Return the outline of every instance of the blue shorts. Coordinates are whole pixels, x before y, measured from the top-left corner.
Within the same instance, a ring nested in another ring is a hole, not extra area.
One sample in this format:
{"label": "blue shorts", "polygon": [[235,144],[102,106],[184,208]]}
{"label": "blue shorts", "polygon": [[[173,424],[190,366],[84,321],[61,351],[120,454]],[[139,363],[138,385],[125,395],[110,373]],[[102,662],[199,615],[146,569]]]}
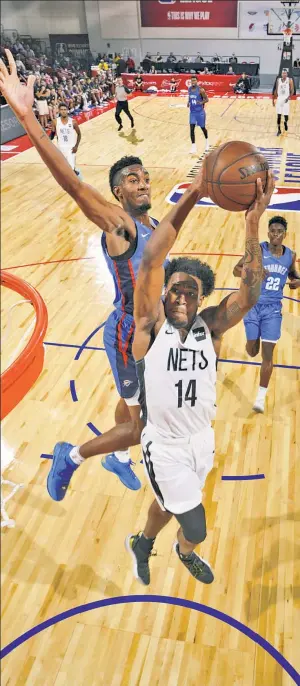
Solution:
{"label": "blue shorts", "polygon": [[204,109],[200,112],[190,112],[190,124],[198,126],[202,128],[206,127],[205,126],[206,120],[206,113]]}
{"label": "blue shorts", "polygon": [[[104,344],[119,395],[126,400],[133,398],[138,392],[138,381],[135,362],[132,353],[132,345],[135,327],[133,318],[131,315],[114,310],[109,316],[104,327]],[[137,405],[138,401],[132,403]]]}
{"label": "blue shorts", "polygon": [[282,312],[281,314],[282,302],[275,302],[273,303],[258,303],[249,311],[244,319],[244,323],[247,340],[256,340],[260,338],[263,341],[276,343],[280,338],[281,334]]}

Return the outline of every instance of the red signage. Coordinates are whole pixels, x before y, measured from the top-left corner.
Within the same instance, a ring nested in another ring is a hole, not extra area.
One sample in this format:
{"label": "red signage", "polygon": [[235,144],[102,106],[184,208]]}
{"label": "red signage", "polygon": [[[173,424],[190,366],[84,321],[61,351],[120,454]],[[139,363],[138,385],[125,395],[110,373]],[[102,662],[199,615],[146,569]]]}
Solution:
{"label": "red signage", "polygon": [[[151,93],[156,91],[168,94],[170,90],[171,79],[174,78],[176,83],[176,93],[187,92],[188,88],[191,84],[191,74],[180,74],[142,74],[143,84],[143,92],[147,92]],[[237,75],[203,75],[197,74],[198,83],[209,93],[220,93],[224,94],[229,92],[233,92],[233,87],[239,78]],[[131,89],[135,89],[135,82],[136,74],[122,73],[123,83]]]}
{"label": "red signage", "polygon": [[140,0],[141,18],[141,27],[222,27],[237,27],[237,14],[238,4],[237,0]]}

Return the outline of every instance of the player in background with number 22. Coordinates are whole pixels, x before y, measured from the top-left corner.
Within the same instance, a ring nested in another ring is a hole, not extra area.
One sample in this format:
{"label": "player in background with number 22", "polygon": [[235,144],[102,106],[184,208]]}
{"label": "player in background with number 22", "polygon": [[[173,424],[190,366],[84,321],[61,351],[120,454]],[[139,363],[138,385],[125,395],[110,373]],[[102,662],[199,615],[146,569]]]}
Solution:
{"label": "player in background with number 22", "polygon": [[[262,255],[264,274],[264,279],[262,283],[260,298],[244,319],[245,330],[247,339],[246,350],[251,357],[255,357],[259,353],[261,339],[262,345],[262,363],[260,373],[260,385],[257,397],[253,407],[256,412],[263,413],[267,390],[273,369],[273,354],[275,346],[281,335],[282,307],[283,290],[287,280],[290,279],[289,288],[296,289],[300,287],[300,275],[296,268],[297,261],[295,252],[282,244],[287,232],[287,222],[282,216],[275,216],[270,219],[268,232],[269,242],[265,241],[260,244]],[[233,269],[234,276],[241,276],[245,257],[242,257]]]}

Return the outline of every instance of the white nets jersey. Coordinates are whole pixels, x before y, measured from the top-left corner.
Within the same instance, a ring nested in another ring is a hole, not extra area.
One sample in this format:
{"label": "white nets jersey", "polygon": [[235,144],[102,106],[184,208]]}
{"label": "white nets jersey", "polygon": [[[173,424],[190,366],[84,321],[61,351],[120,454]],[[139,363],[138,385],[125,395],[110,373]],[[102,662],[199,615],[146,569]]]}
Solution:
{"label": "white nets jersey", "polygon": [[58,145],[59,149],[68,150],[70,151],[75,145],[77,138],[77,136],[73,126],[73,121],[69,116],[67,122],[68,123],[63,123],[60,117],[56,120],[56,130]]}
{"label": "white nets jersey", "polygon": [[216,406],[216,355],[209,330],[202,318],[198,315],[184,343],[180,339],[179,332],[166,320],[162,326],[150,349],[142,360],[136,363],[140,389],[140,402],[142,409],[144,421],[153,425],[162,437],[177,438],[189,436],[200,432],[210,425],[215,416]]}

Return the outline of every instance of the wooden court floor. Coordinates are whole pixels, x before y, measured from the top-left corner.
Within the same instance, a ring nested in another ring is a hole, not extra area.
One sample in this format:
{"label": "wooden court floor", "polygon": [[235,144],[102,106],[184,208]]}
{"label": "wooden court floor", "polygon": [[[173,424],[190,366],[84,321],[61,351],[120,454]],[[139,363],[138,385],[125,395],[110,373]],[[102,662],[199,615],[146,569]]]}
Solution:
{"label": "wooden court floor", "polygon": [[[14,529],[2,529],[2,648],[36,625],[60,613],[94,601],[132,594],[173,596],[202,604],[233,618],[265,639],[299,671],[300,617],[300,481],[299,304],[294,300],[283,300],[283,333],[275,355],[276,368],[272,378],[264,415],[255,416],[251,409],[258,385],[259,366],[248,365],[242,323],[224,337],[218,374],[218,407],[216,423],[216,458],[205,489],[208,535],[201,549],[215,570],[215,581],[209,588],[196,582],[182,567],[171,550],[177,526],[172,522],[156,540],[157,556],[151,560],[152,582],[146,590],[133,579],[123,540],[128,533],[142,529],[152,496],[145,480],[138,447],[131,452],[143,487],[136,493],[128,491],[93,458],[76,473],[64,502],[51,502],[45,487],[50,462],[39,455],[50,454],[57,439],[80,443],[93,437],[89,422],[102,432],[111,427],[117,395],[104,350],[85,349],[78,360],[73,359],[82,343],[106,319],[112,304],[112,286],[101,255],[101,231],[87,220],[72,201],[56,184],[33,148],[2,164],[2,265],[35,286],[47,304],[49,320],[44,370],[28,396],[4,421],[2,426],[3,454],[12,453],[17,460],[6,477],[25,484],[8,504],[9,515],[17,521]],[[155,686],[291,686],[295,681],[266,649],[220,617],[178,606],[145,602],[103,607],[73,616],[39,633],[2,660],[2,686]],[[137,132],[131,133],[126,121],[123,135],[117,133],[113,110],[83,125],[78,163],[85,180],[109,197],[108,176],[109,166],[124,154],[140,155],[152,178],[153,217],[162,218],[169,208],[166,198],[175,185],[186,181],[198,158],[189,156],[188,114],[180,99],[140,97],[131,102]],[[239,138],[271,150],[278,168],[278,185],[297,186],[297,181],[285,182],[287,153],[300,154],[300,101],[292,103],[289,135],[276,138],[275,114],[270,100],[237,100],[218,98],[208,104],[208,128],[212,145]],[[244,215],[230,214],[218,208],[205,207],[192,210],[173,252],[199,255],[215,269],[217,289],[237,288],[238,283],[231,273],[244,245]],[[32,317],[29,304],[13,309],[11,329],[4,345],[2,370],[28,331]],[[300,254],[298,213],[282,211],[288,221],[287,244]],[[19,297],[2,288],[2,333],[7,333],[7,310]],[[265,479],[245,481],[223,481],[222,476],[265,474]],[[89,341],[90,348],[103,348],[101,328]],[[267,238],[267,220],[278,211],[266,212],[261,225],[261,241]],[[208,303],[218,303],[227,290],[215,290]],[[286,289],[286,296],[300,300],[300,293]],[[72,400],[70,381],[75,381],[77,401]],[[204,142],[197,131],[198,150],[203,152]]]}

